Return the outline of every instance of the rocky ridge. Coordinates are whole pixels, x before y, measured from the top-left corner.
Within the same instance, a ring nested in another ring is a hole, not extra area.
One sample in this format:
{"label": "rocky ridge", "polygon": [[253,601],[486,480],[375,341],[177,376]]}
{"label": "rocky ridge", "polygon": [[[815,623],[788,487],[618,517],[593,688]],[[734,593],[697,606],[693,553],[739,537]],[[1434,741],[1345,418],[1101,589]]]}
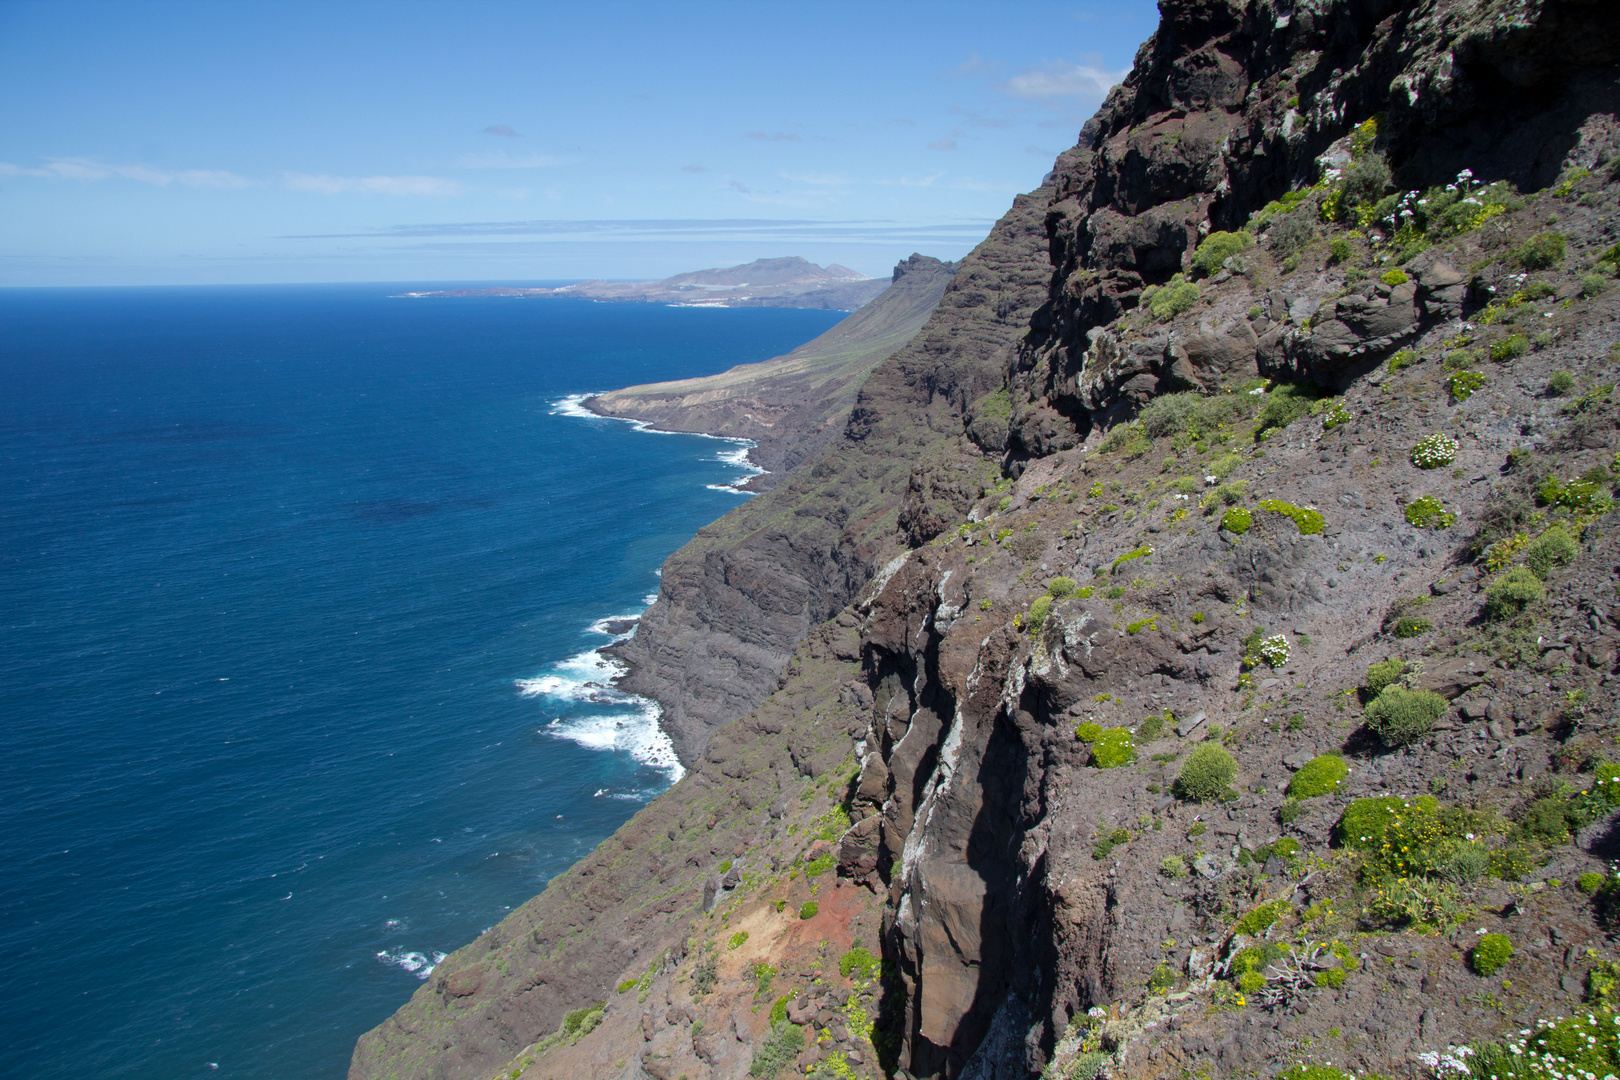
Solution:
{"label": "rocky ridge", "polygon": [[[1600,3],[1181,2],[1081,139],[963,267],[928,326],[868,379],[843,437],[671,561],[686,570],[636,648],[667,651],[653,693],[686,700],[688,777],[489,935],[450,958],[398,1016],[361,1041],[350,1076],[774,1076],[1207,1076],[1490,1075],[1494,1042],[1581,1007],[1608,1021],[1615,955],[1609,870],[1620,828],[1611,800],[1620,650],[1617,540],[1620,181],[1615,104],[1620,16]],[[735,681],[693,659],[717,653],[738,667]],[[712,654],[707,634],[744,628]]]}

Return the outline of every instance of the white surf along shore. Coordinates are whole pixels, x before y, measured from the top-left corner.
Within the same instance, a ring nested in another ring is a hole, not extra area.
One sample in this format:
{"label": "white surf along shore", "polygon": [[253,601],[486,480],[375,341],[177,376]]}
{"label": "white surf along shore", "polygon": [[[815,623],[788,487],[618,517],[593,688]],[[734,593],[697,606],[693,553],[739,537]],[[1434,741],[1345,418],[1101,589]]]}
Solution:
{"label": "white surf along shore", "polygon": [[656,428],[646,421],[625,417],[605,416],[584,408],[581,402],[601,395],[602,391],[568,396],[554,403],[552,414],[599,421],[610,421],[628,424],[638,431],[664,435],[683,435],[714,440],[732,445],[732,449],[719,451],[716,459],[743,471],[743,475],[725,484],[704,485],[710,489],[751,497],[755,492],[744,490],[740,487],[755,476],[764,475],[767,471],[756,464],[747,456],[758,444],[750,439],[695,432],[674,432]]}
{"label": "white surf along shore", "polygon": [[[540,732],[569,740],[588,749],[627,753],[641,764],[664,773],[671,784],[685,774],[661,722],[661,708],[655,701],[617,689],[616,682],[628,672],[622,662],[602,652],[609,644],[629,638],[646,607],[640,611],[605,617],[589,625],[588,631],[610,639],[602,645],[553,664],[544,674],[514,681],[520,697],[542,699],[559,713]],[[661,431],[640,420],[603,416],[583,408],[581,403],[595,394],[573,394],[553,403],[551,414],[601,422],[622,422],[647,433],[694,435],[726,444],[715,459],[743,473],[731,483],[705,485],[709,489],[750,496],[738,486],[766,472],[748,459],[748,452],[757,445],[752,440],[695,433]],[[614,793],[603,790],[596,795],[640,801],[657,792]],[[583,704],[608,707],[614,711],[598,714],[580,714],[576,707]],[[658,598],[655,594],[642,598],[647,607]]]}

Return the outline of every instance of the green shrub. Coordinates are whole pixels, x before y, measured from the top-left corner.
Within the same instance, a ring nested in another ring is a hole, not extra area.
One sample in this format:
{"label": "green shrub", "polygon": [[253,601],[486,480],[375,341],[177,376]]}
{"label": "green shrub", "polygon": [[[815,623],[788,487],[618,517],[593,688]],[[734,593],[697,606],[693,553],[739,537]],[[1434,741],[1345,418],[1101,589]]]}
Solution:
{"label": "green shrub", "polygon": [[1178,855],[1168,855],[1160,863],[1159,870],[1162,875],[1174,880],[1178,880],[1187,876],[1188,870],[1184,859]]}
{"label": "green shrub", "polygon": [[1183,274],[1176,273],[1164,287],[1148,287],[1141,295],[1141,303],[1146,304],[1156,320],[1166,322],[1192,309],[1202,295],[1198,284],[1186,281]]}
{"label": "green shrub", "polygon": [[1406,671],[1407,667],[1404,660],[1397,658],[1390,658],[1370,665],[1364,677],[1363,688],[1367,701],[1375,698],[1387,687],[1396,682]]}
{"label": "green shrub", "polygon": [[817,901],[808,901],[803,904],[799,910],[799,918],[802,920],[808,920],[815,917],[819,911],[819,907]]}
{"label": "green shrub", "polygon": [[1218,744],[1206,742],[1194,749],[1184,764],[1174,784],[1175,794],[1186,800],[1204,802],[1220,798],[1236,776],[1237,766],[1231,755]]}
{"label": "green shrub", "polygon": [[1124,728],[1113,728],[1102,731],[1092,743],[1092,764],[1101,769],[1120,767],[1135,761],[1136,755],[1130,731]]}
{"label": "green shrub", "polygon": [[1577,886],[1580,891],[1589,895],[1596,894],[1605,882],[1605,875],[1594,871],[1589,871],[1580,875],[1577,881]]}
{"label": "green shrub", "polygon": [[1455,522],[1458,516],[1445,510],[1440,500],[1432,496],[1422,496],[1408,504],[1404,511],[1404,516],[1408,523],[1418,528],[1443,529],[1450,528]]}
{"label": "green shrub", "polygon": [[1524,564],[1540,578],[1546,579],[1555,567],[1566,565],[1579,554],[1579,547],[1561,525],[1552,525],[1523,550]]}
{"label": "green shrub", "polygon": [[1336,195],[1336,220],[1356,220],[1373,215],[1361,213],[1363,208],[1369,211],[1390,191],[1392,184],[1391,170],[1382,153],[1367,152],[1346,165],[1342,171]]}
{"label": "green shrub", "polygon": [[1168,963],[1161,961],[1155,968],[1148,980],[1148,990],[1153,993],[1161,993],[1173,986],[1178,981],[1178,977],[1174,969]]}
{"label": "green shrub", "polygon": [[861,946],[855,946],[839,958],[838,969],[840,974],[844,979],[857,978],[869,980],[875,977],[880,968],[880,961],[873,953]]}
{"label": "green shrub", "polygon": [[638,980],[634,978],[630,978],[621,982],[616,988],[616,992],[620,994],[624,993],[631,989],[635,988],[638,984]]}
{"label": "green shrub", "polygon": [[1349,241],[1341,237],[1333,239],[1329,245],[1330,258],[1333,263],[1346,263],[1354,256],[1354,249]]}
{"label": "green shrub", "polygon": [[1291,906],[1284,900],[1275,900],[1258,906],[1246,914],[1234,924],[1233,932],[1248,936],[1258,936],[1274,924],[1291,910]]}
{"label": "green shrub", "polygon": [[1537,864],[1530,851],[1522,845],[1511,844],[1494,849],[1489,856],[1489,871],[1491,875],[1506,881],[1518,881],[1533,871]]}
{"label": "green shrub", "polygon": [[1526,270],[1542,270],[1550,268],[1563,261],[1566,253],[1566,238],[1558,232],[1549,231],[1537,234],[1513,249],[1509,255],[1510,259]]}
{"label": "green shrub", "polygon": [[1193,264],[1206,275],[1213,275],[1221,268],[1226,259],[1242,253],[1250,247],[1252,239],[1247,232],[1239,232],[1235,233],[1219,231],[1210,234],[1198,245],[1193,257]]}
{"label": "green shrub", "polygon": [[1126,552],[1118,556],[1111,565],[1110,574],[1118,574],[1121,565],[1140,559],[1150,557],[1153,552],[1152,547],[1144,545]]}
{"label": "green shrub", "polygon": [[805,876],[807,880],[811,880],[832,870],[834,866],[834,857],[830,854],[824,854],[808,863],[805,869]]}
{"label": "green shrub", "polygon": [[1135,738],[1140,744],[1145,745],[1156,739],[1162,734],[1169,719],[1173,718],[1167,709],[1164,714],[1152,714],[1144,718],[1135,731]]}
{"label": "green shrub", "polygon": [[1515,566],[1500,577],[1487,588],[1484,609],[1489,618],[1496,620],[1505,620],[1518,615],[1530,604],[1542,598],[1545,592],[1545,585],[1531,570],[1522,566]]}
{"label": "green shrub", "polygon": [[1593,790],[1604,797],[1610,805],[1620,805],[1620,764],[1599,761],[1593,768],[1594,776]]}
{"label": "green shrub", "polygon": [[1075,731],[1076,739],[1083,743],[1094,743],[1104,730],[1101,725],[1094,722],[1083,722],[1076,727]]}
{"label": "green shrub", "polygon": [[770,1022],[773,1028],[777,1025],[787,1021],[787,1007],[790,997],[785,995],[776,999],[773,1003],[769,1014]]}
{"label": "green shrub", "polygon": [[1295,799],[1311,798],[1333,793],[1348,775],[1349,769],[1345,761],[1337,755],[1325,754],[1314,758],[1293,775],[1287,789],[1287,795]]}
{"label": "green shrub", "polygon": [[592,1031],[600,1021],[605,1010],[605,1003],[599,1002],[570,1011],[566,1014],[560,1030],[561,1034],[566,1041],[574,1041]]}
{"label": "green shrub", "polygon": [[1265,403],[1258,414],[1255,435],[1256,441],[1261,441],[1270,431],[1283,429],[1296,420],[1310,414],[1312,403],[1322,395],[1316,386],[1306,384],[1281,384],[1266,395]]}
{"label": "green shrub", "polygon": [[1380,277],[1380,281],[1387,286],[1393,287],[1407,283],[1409,279],[1407,274],[1403,271],[1397,268],[1385,272]]}
{"label": "green shrub", "polygon": [[1488,933],[1481,937],[1469,954],[1469,965],[1473,971],[1482,976],[1491,976],[1501,969],[1514,952],[1511,941],[1504,935],[1497,933]]}
{"label": "green shrub", "polygon": [[1574,376],[1569,371],[1558,371],[1548,378],[1547,393],[1552,396],[1567,396],[1574,391],[1576,384]]}
{"label": "green shrub", "polygon": [[765,1039],[758,1045],[751,1060],[748,1074],[758,1080],[771,1080],[791,1064],[804,1049],[804,1028],[787,1021],[784,1016],[783,1022],[773,1025]]}
{"label": "green shrub", "polygon": [[1564,800],[1553,796],[1546,796],[1535,800],[1525,809],[1520,825],[1521,833],[1532,839],[1548,843],[1561,843],[1569,839],[1570,823],[1566,817]]}
{"label": "green shrub", "polygon": [[1277,1080],[1355,1080],[1354,1075],[1331,1065],[1310,1065],[1300,1064],[1277,1074]]}
{"label": "green shrub", "polygon": [[1387,686],[1364,710],[1367,724],[1389,746],[1401,746],[1430,734],[1440,717],[1445,714],[1447,707],[1446,699],[1430,691],[1415,691],[1396,686]]}
{"label": "green shrub", "polygon": [[[1467,1061],[1468,1075],[1483,1078],[1497,1076],[1505,1080],[1547,1080],[1554,1077],[1572,1080],[1620,1074],[1620,1047],[1612,1034],[1616,1029],[1614,1014],[1606,1010],[1578,1009],[1569,1019],[1540,1020],[1524,1029],[1521,1036],[1509,1038],[1506,1043],[1479,1044]],[[1607,1032],[1603,1038],[1593,1037],[1596,1032]]]}
{"label": "green shrub", "polygon": [[1454,402],[1460,403],[1467,400],[1476,392],[1485,386],[1488,378],[1481,372],[1469,370],[1460,370],[1452,373],[1447,380],[1448,389]]}
{"label": "green shrub", "polygon": [[1266,499],[1258,504],[1261,509],[1280,514],[1293,521],[1300,535],[1321,535],[1325,528],[1325,518],[1317,509],[1306,507],[1299,507],[1276,499]]}
{"label": "green shrub", "polygon": [[1226,510],[1220,520],[1220,528],[1237,535],[1242,535],[1249,531],[1252,526],[1252,515],[1250,511],[1241,507],[1233,507]]}
{"label": "green shrub", "polygon": [[746,930],[740,930],[733,934],[728,940],[727,945],[728,949],[734,950],[738,948],[748,940],[749,935]]}
{"label": "green shrub", "polygon": [[1525,334],[1514,334],[1491,345],[1489,354],[1492,361],[1499,363],[1506,363],[1523,356],[1529,351],[1531,344],[1530,340]]}
{"label": "green shrub", "polygon": [[1423,439],[1413,447],[1410,457],[1411,462],[1416,466],[1423,469],[1430,469],[1450,465],[1455,459],[1459,449],[1459,442],[1443,433],[1435,433]]}
{"label": "green shrub", "polygon": [[1065,576],[1060,576],[1052,579],[1048,585],[1048,595],[1055,599],[1063,599],[1074,593],[1077,587],[1075,580]]}
{"label": "green shrub", "polygon": [[1608,289],[1610,285],[1610,280],[1606,275],[1599,273],[1589,273],[1582,276],[1582,297],[1588,299],[1595,297]]}
{"label": "green shrub", "polygon": [[1432,623],[1428,620],[1413,616],[1402,616],[1397,620],[1392,629],[1393,635],[1399,639],[1408,639],[1419,636],[1433,629]]}
{"label": "green shrub", "polygon": [[1292,798],[1287,798],[1278,811],[1278,821],[1284,825],[1289,825],[1304,812],[1299,800]]}
{"label": "green shrub", "polygon": [[1044,594],[1035,599],[1031,604],[1027,624],[1031,633],[1036,633],[1041,629],[1050,611],[1053,601],[1052,595]]}

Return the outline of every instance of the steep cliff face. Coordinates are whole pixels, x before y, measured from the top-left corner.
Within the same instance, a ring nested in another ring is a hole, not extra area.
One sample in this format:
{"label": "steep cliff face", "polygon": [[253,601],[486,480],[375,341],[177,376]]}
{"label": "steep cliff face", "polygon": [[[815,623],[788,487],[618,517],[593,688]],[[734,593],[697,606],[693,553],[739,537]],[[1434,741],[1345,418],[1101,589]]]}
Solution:
{"label": "steep cliff face", "polygon": [[[666,701],[694,773],[513,918],[449,960],[398,1019],[363,1038],[351,1076],[714,1078],[769,1077],[1238,1077],[1313,1065],[1288,1079],[1499,1074],[1490,1044],[1581,1008],[1610,1027],[1620,798],[1604,794],[1620,768],[1620,404],[1613,398],[1620,357],[1620,11],[1599,3],[1165,0],[1163,27],[1044,188],[1019,202],[959,273],[923,332],[871,375],[840,440],[671,559],[660,600],[630,647],[636,688]],[[1620,1067],[1606,1043],[1583,1065],[1596,1076]],[[1487,931],[1512,944],[1505,968],[1490,964]],[[564,1011],[606,1001],[587,1021]]]}
{"label": "steep cliff face", "polygon": [[[1034,397],[1020,407],[1009,437],[1014,459],[1074,446],[1094,427],[1131,415],[1155,394],[1212,387],[1258,362],[1264,373],[1342,387],[1378,360],[1391,339],[1407,338],[1441,314],[1428,303],[1433,290],[1457,283],[1419,276],[1415,292],[1307,333],[1240,320],[1139,335],[1126,343],[1105,328],[1136,305],[1144,286],[1160,286],[1185,269],[1200,239],[1212,231],[1239,229],[1269,202],[1321,181],[1327,169],[1347,166],[1352,129],[1378,115],[1378,137],[1401,187],[1420,190],[1451,181],[1466,168],[1479,179],[1506,180],[1527,191],[1545,187],[1570,166],[1592,167],[1620,149],[1613,61],[1620,48],[1612,5],[1581,0],[1507,4],[1476,0],[1406,4],[1385,0],[1234,4],[1211,0],[1166,6],[1164,24],[1140,53],[1135,68],[1081,133],[1081,145],[1059,162],[1048,216],[1053,274],[1050,300],[1036,315],[1020,358],[1018,387]],[[1257,297],[1280,324],[1290,298],[1285,291]],[[1275,228],[1261,237],[1274,247],[1281,237]]]}
{"label": "steep cliff face", "polygon": [[1031,311],[1044,300],[1047,275],[1042,215],[1049,195],[1044,189],[1020,198],[983,243],[961,261],[921,332],[878,367],[861,387],[840,436],[775,487],[707,527],[665,563],[658,598],[619,653],[631,669],[624,688],[657,699],[664,707],[664,722],[685,762],[700,756],[711,729],[745,714],[774,690],[795,644],[851,600],[877,569],[905,545],[908,520],[958,517],[994,472],[963,437],[962,415],[972,402],[1000,385]]}

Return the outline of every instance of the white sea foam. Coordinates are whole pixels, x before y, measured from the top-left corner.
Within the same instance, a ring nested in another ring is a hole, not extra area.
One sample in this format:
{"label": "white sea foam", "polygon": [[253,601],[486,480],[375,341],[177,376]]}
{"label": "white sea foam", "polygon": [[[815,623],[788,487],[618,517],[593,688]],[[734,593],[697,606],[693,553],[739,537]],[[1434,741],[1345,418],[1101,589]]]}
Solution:
{"label": "white sea foam", "polygon": [[589,749],[624,752],[643,764],[668,774],[672,783],[684,774],[671,741],[659,724],[660,709],[656,703],[645,699],[634,699],[637,705],[633,712],[609,715],[557,717],[540,732],[566,739]]}
{"label": "white sea foam", "polygon": [[553,665],[550,672],[536,677],[514,681],[520,696],[528,698],[543,697],[561,705],[586,703],[619,707],[610,715],[561,715],[542,728],[540,733],[568,740],[590,749],[623,752],[645,765],[667,773],[672,783],[685,774],[671,742],[659,723],[661,712],[657,702],[621,691],[611,684],[626,672],[622,662],[591,649]]}
{"label": "white sea foam", "polygon": [[596,396],[600,392],[573,394],[552,403],[551,415],[556,415],[590,419],[608,419],[583,408],[582,402],[589,398]]}
{"label": "white sea foam", "polygon": [[382,951],[377,953],[378,960],[387,965],[396,966],[422,980],[426,980],[439,963],[445,959],[446,953],[436,951],[425,954],[413,951],[397,953]]}
{"label": "white sea foam", "polygon": [[552,403],[551,414],[596,420],[615,420],[628,424],[637,431],[662,435],[682,434],[732,444],[733,449],[720,451],[716,459],[728,465],[745,470],[744,475],[725,485],[704,485],[710,489],[749,495],[754,493],[739,491],[738,486],[755,476],[768,472],[748,459],[749,452],[758,446],[756,442],[745,438],[700,433],[664,431],[653,427],[646,421],[625,417],[602,416],[583,408],[582,402],[599,393],[585,393],[567,396]]}

